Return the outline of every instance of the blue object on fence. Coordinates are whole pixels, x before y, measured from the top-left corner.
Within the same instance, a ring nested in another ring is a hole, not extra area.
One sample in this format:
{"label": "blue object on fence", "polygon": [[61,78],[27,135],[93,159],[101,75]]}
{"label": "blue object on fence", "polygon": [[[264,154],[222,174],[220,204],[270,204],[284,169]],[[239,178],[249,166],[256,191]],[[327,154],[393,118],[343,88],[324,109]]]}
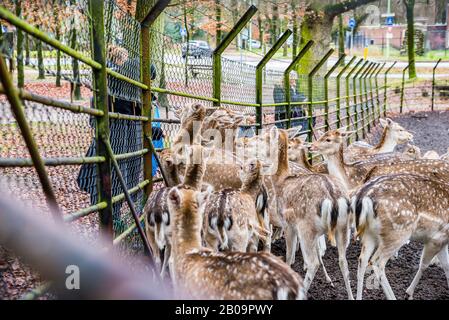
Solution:
{"label": "blue object on fence", "polygon": [[[154,177],[157,172],[158,168],[158,164],[154,155],[152,155],[152,177],[153,175]],[[162,135],[159,140],[153,140],[153,144],[154,148],[163,148],[164,146],[163,139]],[[159,111],[159,107],[157,103],[153,102],[154,117],[153,118],[159,119],[160,117]],[[162,123],[158,122],[152,122],[152,127],[160,128]]]}
{"label": "blue object on fence", "polygon": [[180,30],[180,35],[182,36],[186,36],[187,34],[187,32],[185,28],[181,27]]}
{"label": "blue object on fence", "polygon": [[354,27],[355,29],[356,24],[356,20],[354,18],[350,18],[349,23],[349,27],[353,29]]}
{"label": "blue object on fence", "polygon": [[390,17],[386,17],[386,25],[391,26],[394,24],[394,17],[392,16],[388,16]]}

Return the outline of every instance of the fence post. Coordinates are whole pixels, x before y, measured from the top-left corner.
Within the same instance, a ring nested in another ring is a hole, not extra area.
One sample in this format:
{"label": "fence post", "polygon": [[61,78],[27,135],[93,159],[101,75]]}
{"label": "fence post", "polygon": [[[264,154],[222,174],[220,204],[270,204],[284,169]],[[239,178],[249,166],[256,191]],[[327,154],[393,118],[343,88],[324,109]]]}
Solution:
{"label": "fence post", "polygon": [[435,82],[435,73],[436,69],[441,61],[442,59],[440,58],[437,62],[433,68],[432,79],[432,93],[431,100],[432,98],[431,105],[431,111],[434,111],[434,100]]}
{"label": "fence post", "polygon": [[213,98],[217,100],[214,102],[214,106],[218,108],[221,104],[221,93],[222,71],[221,56],[224,51],[240,32],[244,27],[250,20],[258,10],[254,5],[251,5],[245,13],[234,26],[215,49],[213,53]]}
{"label": "fence post", "polygon": [[344,53],[337,61],[329,70],[326,74],[324,78],[324,91],[325,97],[324,95],[325,105],[325,118],[324,116],[325,122],[325,131],[329,131],[329,115],[328,117],[329,109],[329,101],[328,84],[328,80],[331,75],[335,70],[341,63],[345,59],[346,55]]}
{"label": "fence post", "polygon": [[[144,187],[144,198],[143,200],[145,203],[153,188],[152,169],[153,165],[152,161],[152,157],[154,150],[151,139],[152,135],[152,117],[151,83],[150,67],[151,63],[150,58],[150,27],[170,2],[167,0],[159,0],[150,10],[140,24],[140,41],[141,53],[140,57],[141,75],[141,82],[146,85],[148,89],[142,89],[142,115],[148,117],[148,120],[143,122],[143,147],[148,150],[152,150],[143,155],[143,160],[144,180],[148,180],[151,182]],[[156,159],[158,154],[154,153]]]}
{"label": "fence post", "polygon": [[[359,132],[358,125],[359,120],[358,113],[357,84],[357,79],[359,75],[365,68],[368,65],[369,61],[365,61],[363,65],[360,68],[355,74],[353,78],[353,92],[354,98],[353,96],[354,106],[354,112],[355,110],[354,117],[354,128],[355,132],[356,140],[359,140],[359,137],[358,130]],[[364,130],[363,126],[362,128],[362,134],[363,138],[365,137]],[[361,108],[362,110],[362,119],[363,117],[363,108]],[[361,98],[363,97],[361,94]]]}
{"label": "fence post", "polygon": [[266,54],[256,66],[256,104],[258,105],[256,108],[256,129],[262,129],[263,122],[263,118],[262,116],[263,112],[262,108],[263,96],[262,97],[263,74],[262,73],[263,69],[268,62],[274,55],[282,46],[287,39],[289,38],[292,33],[291,29],[287,29],[276,42],[270,50]]}
{"label": "fence post", "polygon": [[378,77],[383,68],[385,67],[386,63],[384,62],[380,67],[375,74],[375,81],[376,91],[377,109],[377,115],[378,115],[377,119],[379,119],[381,115],[380,104],[380,97],[378,81]]}
{"label": "fence post", "polygon": [[287,128],[291,128],[291,106],[290,83],[290,73],[296,66],[302,58],[314,44],[314,40],[309,40],[304,47],[303,47],[284,72],[284,88],[285,92],[286,100],[288,103],[286,111],[287,116],[288,114]]}
{"label": "fence post", "polygon": [[373,89],[372,78],[376,73],[380,65],[379,63],[375,63],[367,78],[368,78],[369,86],[370,98],[372,113],[371,111],[371,116],[372,122],[369,122],[368,131],[369,133],[370,131],[370,127],[371,123],[375,123],[376,116],[375,115],[375,111],[374,98]]}
{"label": "fence post", "polygon": [[365,128],[369,128],[366,122],[367,118],[369,120],[368,100],[367,89],[365,78],[368,73],[369,73],[371,69],[374,64],[375,63],[371,62],[367,65],[367,67],[361,74],[359,80],[360,92],[361,90],[360,97],[360,106],[362,119],[362,134],[364,139],[366,135],[366,133]]}
{"label": "fence post", "polygon": [[342,76],[344,73],[357,57],[353,56],[350,61],[346,64],[338,74],[336,78],[337,83],[336,84],[336,93],[337,97],[336,104],[336,110],[337,124],[337,128],[340,128],[341,126],[341,93],[340,86],[341,88],[340,80]]}
{"label": "fence post", "polygon": [[105,238],[112,244],[113,236],[112,196],[111,169],[111,160],[107,152],[107,148],[103,139],[109,139],[109,124],[107,88],[106,59],[104,19],[104,2],[99,0],[89,0],[89,11],[91,18],[91,40],[93,49],[92,58],[101,65],[101,69],[97,69],[93,68],[94,88],[93,93],[94,104],[95,108],[103,112],[104,115],[96,118],[96,132],[97,156],[103,156],[107,160],[98,164],[99,174],[100,179],[97,182],[98,202],[106,202],[106,207],[99,211],[100,221],[100,230]]}
{"label": "fence post", "polygon": [[334,49],[330,49],[321,59],[309,73],[308,76],[308,103],[308,129],[307,127],[308,135],[308,142],[312,142],[313,132],[313,76],[315,75],[328,59],[334,51]]}
{"label": "fence post", "polygon": [[363,81],[364,92],[365,98],[365,107],[362,103],[362,111],[364,107],[367,115],[364,115],[363,121],[364,129],[366,125],[366,127],[368,134],[370,131],[370,116],[369,99],[368,92],[367,77],[369,76],[376,65],[376,63],[372,62],[369,66],[367,70],[363,73],[361,77],[361,81]]}
{"label": "fence post", "polygon": [[386,117],[387,101],[387,88],[388,90],[387,81],[387,77],[390,70],[395,66],[396,62],[396,61],[385,71],[384,78],[384,102],[383,111],[384,117]]}
{"label": "fence post", "polygon": [[[362,62],[363,62],[363,59],[360,59],[356,64],[348,73],[346,76],[345,81],[346,79],[346,104],[347,124],[347,128],[349,131],[351,122],[350,105],[350,97],[349,80],[351,76]],[[350,141],[350,139],[348,139],[348,144]]]}
{"label": "fence post", "polygon": [[403,107],[404,96],[405,84],[405,74],[407,70],[408,70],[410,66],[413,62],[413,60],[410,62],[409,62],[407,66],[403,69],[402,78],[401,89],[400,106],[400,113],[402,113]]}

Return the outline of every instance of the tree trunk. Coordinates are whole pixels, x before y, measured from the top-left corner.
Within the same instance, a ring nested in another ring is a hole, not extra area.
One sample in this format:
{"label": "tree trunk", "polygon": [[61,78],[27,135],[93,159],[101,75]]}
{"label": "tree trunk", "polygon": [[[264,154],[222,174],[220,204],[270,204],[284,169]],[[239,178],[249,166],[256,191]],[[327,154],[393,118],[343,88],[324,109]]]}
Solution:
{"label": "tree trunk", "polygon": [[[189,27],[187,21],[187,9],[185,3],[184,4],[183,10],[184,18],[184,25],[186,32],[186,44],[185,42],[186,48],[186,53],[184,59],[184,67],[185,65],[184,71],[185,83],[185,87],[188,87],[188,63],[189,49],[189,45],[188,45],[190,38],[190,34]],[[218,40],[218,33],[217,35],[217,42]]]}
{"label": "tree trunk", "polygon": [[415,33],[414,28],[414,10],[415,0],[403,0],[406,7],[407,25],[407,40],[408,56],[408,60],[410,65],[408,70],[410,79],[416,78],[415,57],[415,48],[414,37]]}
{"label": "tree trunk", "polygon": [[25,65],[28,66],[29,66],[30,62],[30,43],[29,36],[26,32],[25,34]]}
{"label": "tree trunk", "polygon": [[[311,48],[306,54],[303,59],[305,63],[298,64],[298,73],[304,75],[309,73],[315,65],[325,54],[329,49],[331,41],[332,23],[332,19],[326,16],[319,16],[313,13],[310,13],[305,15],[301,25],[301,44],[305,44],[310,40],[314,40],[315,44]],[[326,68],[324,65],[320,70],[320,74],[325,74]]]}
{"label": "tree trunk", "polygon": [[[231,0],[232,19],[232,23],[231,27],[235,25],[237,22],[239,17],[238,2],[237,0]],[[239,45],[239,40],[240,34],[236,36],[234,42],[236,49],[236,50],[240,50]],[[243,42],[241,45],[243,46]]]}
{"label": "tree trunk", "polygon": [[215,0],[215,18],[217,23],[216,24],[216,48],[220,44],[222,36],[221,23],[221,11],[220,0]]}
{"label": "tree trunk", "polygon": [[[285,15],[283,21],[283,25],[282,32],[283,32],[288,29],[288,7],[289,6],[285,5]],[[283,49],[283,57],[287,57],[288,55],[288,47],[287,40],[284,44]]]}
{"label": "tree trunk", "polygon": [[[343,17],[341,13],[338,17],[338,40],[339,58],[340,58],[345,54],[344,41],[345,38],[343,24]],[[346,62],[342,61],[340,66],[344,66]]]}
{"label": "tree trunk", "polygon": [[260,14],[259,14],[257,19],[259,34],[259,41],[262,47],[263,41],[263,33],[264,29],[262,21]]}
{"label": "tree trunk", "polygon": [[298,35],[298,23],[297,19],[298,19],[296,11],[296,6],[295,1],[292,1],[291,4],[292,18],[293,22],[292,33],[293,40],[292,43],[292,59],[294,59],[295,58],[297,54],[298,40],[299,36]]}
{"label": "tree trunk", "polygon": [[[55,27],[55,37],[57,41],[60,41],[60,30],[59,11],[60,9],[59,4],[60,6],[59,0],[53,0],[53,5],[54,11],[53,11]],[[60,50],[56,50],[56,79],[55,81],[56,87],[61,87],[61,54]]]}
{"label": "tree trunk", "polygon": [[[73,58],[72,57],[73,82],[73,96],[74,100],[80,100],[81,98],[80,78],[79,63],[77,59]],[[77,50],[77,37],[76,24],[75,17],[73,17],[72,20],[70,35],[70,46],[72,49]],[[71,5],[75,5],[75,0],[70,0]]]}
{"label": "tree trunk", "polygon": [[[43,54],[42,41],[38,40],[36,40],[37,59],[38,61],[38,79],[45,79],[45,72],[44,67]],[[39,29],[39,26],[36,27]]]}
{"label": "tree trunk", "polygon": [[279,19],[278,6],[275,4],[273,4],[272,9],[272,15],[270,32],[271,36],[270,43],[272,45],[274,45],[277,39],[279,32],[278,34],[279,24]]}
{"label": "tree trunk", "polygon": [[[19,28],[17,28],[17,74],[18,80],[17,84],[19,88],[23,88],[24,86],[24,69],[23,48],[23,44],[24,40],[23,31]],[[20,18],[21,18],[22,10],[22,4],[21,0],[17,0],[15,1],[15,5],[16,15]]]}

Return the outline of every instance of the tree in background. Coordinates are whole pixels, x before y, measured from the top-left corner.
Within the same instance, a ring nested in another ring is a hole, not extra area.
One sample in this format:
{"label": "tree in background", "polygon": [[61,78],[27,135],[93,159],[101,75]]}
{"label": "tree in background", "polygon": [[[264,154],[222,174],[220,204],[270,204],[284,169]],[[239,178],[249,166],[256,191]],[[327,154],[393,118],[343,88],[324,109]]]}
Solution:
{"label": "tree in background", "polygon": [[[23,88],[24,86],[24,69],[23,48],[24,38],[22,30],[18,28],[17,31],[17,80],[18,78],[17,84],[19,88]],[[15,6],[16,12],[15,12],[18,17],[22,17],[22,1],[20,0],[15,0]]]}
{"label": "tree in background", "polygon": [[407,49],[409,66],[408,70],[410,79],[416,78],[415,55],[415,41],[414,18],[414,12],[415,0],[402,0],[404,5],[406,9],[407,25]]}

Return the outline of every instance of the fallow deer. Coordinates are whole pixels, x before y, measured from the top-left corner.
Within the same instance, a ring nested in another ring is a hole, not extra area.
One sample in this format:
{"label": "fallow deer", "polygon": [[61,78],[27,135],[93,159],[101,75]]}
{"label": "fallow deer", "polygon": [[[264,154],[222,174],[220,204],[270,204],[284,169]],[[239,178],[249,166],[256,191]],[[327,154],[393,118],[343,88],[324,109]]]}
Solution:
{"label": "fallow deer", "polygon": [[444,270],[449,286],[449,262],[448,258],[449,226],[449,185],[425,176],[412,174],[395,174],[393,175],[377,177],[366,184],[357,192],[353,199],[352,206],[355,213],[355,218],[357,233],[361,239],[362,247],[359,259],[358,272],[357,299],[362,299],[364,274],[369,261],[371,261],[378,276],[384,292],[388,299],[396,299],[385,273],[385,267],[390,258],[405,244],[410,240],[417,240],[425,243],[418,272],[406,292],[411,299],[424,270],[428,267],[434,257],[437,256]]}
{"label": "fallow deer", "polygon": [[[321,257],[325,253],[319,251],[326,245],[320,247],[320,241],[324,235],[328,234],[329,239],[333,245],[337,245],[339,256],[339,265],[342,272],[349,299],[353,299],[352,291],[350,286],[348,265],[346,258],[346,249],[349,243],[350,233],[350,223],[348,199],[340,183],[326,175],[310,172],[307,174],[287,175],[279,185],[282,191],[279,195],[286,227],[285,236],[287,251],[286,258],[287,264],[291,265],[294,261],[297,248],[297,240],[299,239],[301,250],[307,271],[304,281],[304,286],[306,293],[321,262],[327,279],[331,282],[328,276]],[[299,164],[308,167],[303,163],[307,161],[304,148],[308,147],[298,138],[294,138],[295,151],[300,159]],[[285,134],[280,130],[271,130],[270,137],[282,147],[285,143]],[[282,165],[278,162],[278,166],[284,167],[289,164]],[[288,154],[292,149],[291,143]],[[285,157],[282,161],[286,162]]]}
{"label": "fallow deer", "polygon": [[269,236],[268,215],[266,211],[267,201],[267,192],[262,180],[260,172],[261,166],[260,162],[253,160],[246,163],[241,169],[242,188],[238,189],[224,189],[212,193],[206,206],[203,230],[203,238],[208,247],[216,250],[245,251],[257,252],[258,243],[261,235],[266,249],[272,241]]}
{"label": "fallow deer", "polygon": [[432,159],[437,160],[435,159],[440,159],[440,155],[435,151],[433,150],[429,150],[431,151],[427,151],[422,157],[424,159]]}
{"label": "fallow deer", "polygon": [[[168,197],[168,205],[170,214],[173,218],[173,229],[172,234],[173,248],[172,252],[176,283],[177,288],[194,298],[214,299],[305,299],[301,278],[278,258],[268,253],[218,252],[202,247],[201,233],[204,211],[211,189],[202,192],[198,191],[189,186],[179,185],[170,191]],[[197,175],[193,178],[186,175],[185,180],[194,181],[198,184],[201,178]]]}
{"label": "fallow deer", "polygon": [[426,159],[403,161],[378,161],[358,162],[349,164],[344,161],[343,154],[343,149],[344,139],[353,132],[347,132],[344,128],[329,131],[312,144],[311,150],[320,153],[325,157],[330,175],[338,179],[345,187],[349,192],[354,190],[370,179],[381,175],[397,173],[414,173],[428,175],[445,181],[449,181],[449,164],[441,160],[430,160]]}
{"label": "fallow deer", "polygon": [[[146,216],[146,232],[149,243],[155,258],[155,262],[158,267],[160,267],[161,276],[163,276],[168,266],[171,250],[171,230],[170,217],[167,204],[167,196],[170,188],[180,183],[178,169],[173,160],[171,152],[167,149],[160,152],[160,158],[161,166],[166,174],[167,180],[167,186],[153,192],[151,194],[145,206],[143,211]],[[164,259],[161,267],[161,257],[162,253]]]}
{"label": "fallow deer", "polygon": [[369,155],[384,153],[388,153],[393,152],[395,148],[398,144],[402,144],[407,142],[413,139],[413,135],[400,125],[392,120],[388,118],[384,119],[379,119],[380,123],[383,128],[383,132],[380,140],[378,144],[374,147],[370,147],[362,146],[358,141],[348,146],[347,151],[345,154],[345,160],[349,162],[359,160]]}

